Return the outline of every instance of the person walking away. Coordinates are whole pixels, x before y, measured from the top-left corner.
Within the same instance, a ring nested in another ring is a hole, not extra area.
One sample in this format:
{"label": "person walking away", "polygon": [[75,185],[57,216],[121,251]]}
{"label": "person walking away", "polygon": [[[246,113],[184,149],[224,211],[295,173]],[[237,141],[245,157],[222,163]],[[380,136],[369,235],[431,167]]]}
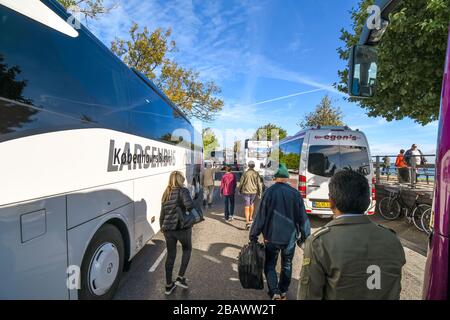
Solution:
{"label": "person walking away", "polygon": [[[287,293],[290,285],[292,274],[292,262],[295,252],[296,243],[302,243],[310,234],[310,224],[305,209],[303,200],[299,192],[288,184],[289,174],[288,169],[282,163],[274,175],[275,179],[275,184],[267,189],[263,197],[254,222],[251,228],[249,237],[250,241],[256,242],[260,234],[263,234],[265,246],[265,262],[264,271],[267,282],[269,296],[274,300],[286,300]],[[281,269],[279,281],[277,276],[276,269],[278,257],[281,252]]]}
{"label": "person walking away", "polygon": [[214,185],[216,170],[216,168],[213,168],[211,164],[207,162],[206,169],[204,170],[203,179],[203,190],[204,194],[203,201],[203,206],[206,207],[206,205],[211,208],[213,201],[214,189]]}
{"label": "person walking away", "polygon": [[231,171],[231,166],[226,166],[226,172],[223,176],[221,180],[220,191],[221,197],[225,198],[224,199],[225,210],[224,211],[224,217],[226,221],[232,221],[234,216],[235,196],[236,185],[237,183],[235,175]]}
{"label": "person walking away", "polygon": [[409,172],[408,165],[405,160],[404,158],[405,150],[401,149],[399,154],[397,156],[395,164],[398,174],[398,182],[401,183],[405,183],[409,182]]}
{"label": "person walking away", "polygon": [[383,174],[389,175],[390,165],[390,157],[386,156],[384,157],[383,158],[383,167],[382,174],[385,175]]}
{"label": "person walking away", "polygon": [[239,193],[243,195],[245,204],[244,205],[245,207],[246,229],[250,229],[251,223],[253,219],[254,208],[254,204],[257,195],[261,199],[262,191],[262,182],[259,173],[254,170],[256,164],[252,161],[249,161],[248,166],[249,168],[242,176],[239,183]]}
{"label": "person walking away", "polygon": [[[170,175],[168,184],[162,198],[162,202],[160,220],[160,226],[166,242],[167,248],[167,256],[165,264],[166,282],[165,294],[170,295],[177,286],[186,289],[188,288],[185,276],[192,250],[192,228],[183,229],[180,227],[181,223],[179,214],[192,210],[194,207],[194,203],[191,197],[188,189],[184,187],[185,178],[182,173],[178,171],[174,171]],[[182,246],[182,258],[178,276],[175,282],[172,281],[172,274],[177,252],[177,242],[180,242]]]}
{"label": "person walking away", "polygon": [[367,179],[360,173],[344,169],[331,178],[329,185],[329,199],[335,219],[317,231],[306,240],[301,272],[299,281],[298,300],[355,300],[359,299],[378,300],[396,300],[400,299],[402,269],[406,261],[404,250],[394,231],[373,222],[364,214],[371,202],[370,197],[371,191]]}

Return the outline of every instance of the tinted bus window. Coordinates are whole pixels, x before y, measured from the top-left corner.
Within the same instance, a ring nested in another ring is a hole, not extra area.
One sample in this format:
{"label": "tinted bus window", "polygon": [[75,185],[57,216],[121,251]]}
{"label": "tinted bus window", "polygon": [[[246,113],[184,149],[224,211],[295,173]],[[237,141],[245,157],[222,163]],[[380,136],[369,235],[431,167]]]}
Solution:
{"label": "tinted bus window", "polygon": [[280,145],[280,163],[284,163],[288,169],[292,173],[298,173],[299,171],[300,159],[302,147],[304,139],[301,139],[293,141]]}
{"label": "tinted bus window", "polygon": [[134,74],[130,74],[130,78],[128,82],[130,89],[131,104],[129,108],[131,112],[131,120],[134,134],[179,145],[187,148],[192,149],[193,132],[192,127],[186,119],[174,109],[167,104],[162,98],[141,79]]}
{"label": "tinted bus window", "polygon": [[[35,107],[30,119],[23,119],[16,127],[25,129],[53,123],[45,120],[57,114],[62,116],[60,121],[53,121],[54,126],[60,126],[69,122],[74,123],[91,123],[97,126],[112,127],[123,130],[128,129],[128,119],[127,112],[120,111],[127,105],[127,90],[124,77],[128,70],[112,53],[89,34],[80,29],[79,37],[73,38],[54,30],[2,6],[0,6],[0,53],[2,69],[11,69],[15,70],[12,81],[21,84],[20,93],[2,90],[2,97],[26,103]],[[41,115],[40,110],[53,112]]]}
{"label": "tinted bus window", "polygon": [[315,146],[311,146],[309,150],[308,167],[308,171],[313,174],[325,177],[331,177],[340,169],[352,169],[366,175],[370,174],[370,164],[367,149],[366,147],[348,146],[330,145],[328,146],[317,145]]}

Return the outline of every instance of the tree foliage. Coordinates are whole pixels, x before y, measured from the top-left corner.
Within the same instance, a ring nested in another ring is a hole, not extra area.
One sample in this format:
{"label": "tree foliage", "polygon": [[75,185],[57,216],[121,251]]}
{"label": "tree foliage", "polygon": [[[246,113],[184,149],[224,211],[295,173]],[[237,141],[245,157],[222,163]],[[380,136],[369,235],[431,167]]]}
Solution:
{"label": "tree foliage", "polygon": [[297,124],[303,129],[320,126],[343,126],[344,124],[342,120],[343,115],[339,107],[334,107],[330,98],[326,95],[316,107],[314,111],[306,115],[304,119]]}
{"label": "tree foliage", "polygon": [[208,158],[211,156],[211,152],[216,150],[220,145],[218,140],[216,136],[211,128],[204,128],[202,131],[204,154],[205,157]]}
{"label": "tree foliage", "polygon": [[117,6],[114,4],[110,6],[105,6],[103,0],[58,0],[66,9],[73,8],[78,8],[80,13],[84,16],[85,19],[97,19],[100,15],[107,14]]}
{"label": "tree foliage", "polygon": [[272,141],[277,138],[276,137],[272,137],[272,133],[278,132],[278,139],[281,140],[287,137],[287,131],[281,127],[271,123],[267,124],[262,126],[257,129],[252,138],[253,140],[268,141]]}
{"label": "tree foliage", "polygon": [[[439,112],[441,86],[450,17],[450,0],[402,0],[396,10],[389,15],[389,26],[379,45],[379,52],[377,78],[377,88],[375,97],[361,100],[351,99],[367,110],[369,116],[374,117],[382,116],[389,121],[402,119],[408,117],[423,125],[437,119]],[[342,29],[340,39],[344,42],[344,46],[338,49],[340,58],[347,61],[349,57],[350,48],[357,43],[368,15],[366,9],[374,0],[361,0],[357,8],[353,8],[350,12],[352,20],[351,31]],[[336,86],[340,91],[347,92],[348,69],[339,70],[340,82]]]}
{"label": "tree foliage", "polygon": [[184,68],[170,58],[170,54],[177,50],[175,41],[170,40],[171,32],[170,28],[166,30],[159,28],[151,32],[145,26],[141,32],[137,24],[135,22],[129,30],[130,40],[116,39],[111,43],[111,50],[129,66],[134,68],[141,72],[154,82],[168,97],[171,101],[177,105],[186,113],[188,117],[193,117],[205,121],[209,121],[213,120],[215,115],[223,108],[223,101],[216,96],[222,91],[213,81],[203,82],[200,78],[199,73],[191,69]]}

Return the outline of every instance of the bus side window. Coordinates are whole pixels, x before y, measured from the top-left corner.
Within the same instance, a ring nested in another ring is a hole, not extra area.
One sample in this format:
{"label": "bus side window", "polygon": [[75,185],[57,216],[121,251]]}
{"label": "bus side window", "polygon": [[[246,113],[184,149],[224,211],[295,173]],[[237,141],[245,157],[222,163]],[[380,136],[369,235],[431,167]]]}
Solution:
{"label": "bus side window", "polygon": [[283,144],[280,145],[280,163],[284,163],[287,167],[290,172],[295,173],[299,173],[300,160],[302,148],[303,143],[304,139],[300,139]]}
{"label": "bus side window", "polygon": [[[40,25],[22,15],[16,14],[2,8],[0,26],[0,58],[6,66],[16,68],[16,80],[19,84],[23,84],[19,97],[9,97],[14,100],[34,106],[39,109],[56,112],[47,114],[42,117],[34,117],[33,121],[24,120],[18,127],[22,130],[43,127],[49,128],[49,124],[60,127],[77,124],[100,124],[104,127],[126,129],[128,125],[128,113],[119,111],[126,106],[127,96],[124,74],[125,67],[118,64],[115,56],[105,47],[96,41],[84,31],[80,30],[78,37],[73,38]],[[55,114],[63,114],[71,117],[59,117],[59,121],[53,121]]]}
{"label": "bus side window", "polygon": [[185,118],[169,105],[151,88],[141,79],[133,73],[130,73],[130,78],[128,82],[130,87],[130,95],[131,99],[130,103],[131,119],[133,127],[138,135],[156,140],[160,140],[182,146],[193,150],[193,130]]}

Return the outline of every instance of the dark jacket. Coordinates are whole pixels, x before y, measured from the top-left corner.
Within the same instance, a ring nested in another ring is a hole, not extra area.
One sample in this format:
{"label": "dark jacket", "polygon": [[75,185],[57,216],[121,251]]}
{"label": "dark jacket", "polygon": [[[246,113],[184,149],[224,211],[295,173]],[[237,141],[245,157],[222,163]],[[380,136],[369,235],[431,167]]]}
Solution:
{"label": "dark jacket", "polygon": [[290,243],[295,233],[295,237],[305,239],[310,235],[310,224],[305,209],[303,201],[298,191],[285,183],[276,183],[265,192],[250,231],[250,241],[256,241],[258,237],[262,232],[265,241],[280,245],[286,245]]}
{"label": "dark jacket", "polygon": [[194,203],[187,188],[174,188],[172,191],[168,200],[162,204],[161,208],[160,221],[160,226],[162,231],[170,231],[179,230],[180,228],[179,224],[180,222],[178,211],[176,210],[177,206],[181,208],[182,212],[184,213],[193,209],[194,207]]}
{"label": "dark jacket", "polygon": [[[412,149],[410,149],[406,151],[404,155],[404,159],[408,166],[412,166]],[[427,162],[426,158],[423,156],[423,152],[419,149],[417,149],[420,154],[421,165],[425,165]]]}

